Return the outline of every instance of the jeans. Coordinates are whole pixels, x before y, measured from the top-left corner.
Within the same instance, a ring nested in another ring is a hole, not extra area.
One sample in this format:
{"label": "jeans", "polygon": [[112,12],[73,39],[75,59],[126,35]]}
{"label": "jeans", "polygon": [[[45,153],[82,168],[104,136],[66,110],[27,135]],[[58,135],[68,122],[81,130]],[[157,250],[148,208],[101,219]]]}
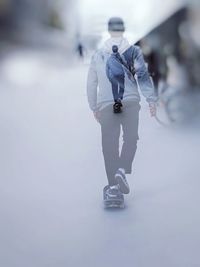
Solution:
{"label": "jeans", "polygon": [[[120,168],[124,168],[126,173],[129,174],[132,172],[132,165],[135,155],[137,147],[138,135],[138,126],[140,105],[138,102],[132,101],[127,101],[123,103],[123,109],[122,113],[114,114],[112,109],[112,105],[107,106],[107,107],[100,111],[100,119],[102,138],[102,148],[105,166],[108,182],[109,185],[116,185],[115,176],[116,171]],[[123,142],[121,152],[119,148],[120,144],[119,140],[121,131],[123,132]]]}
{"label": "jeans", "polygon": [[124,88],[124,84],[125,80],[124,73],[123,75],[115,76],[111,82],[112,88],[113,97],[115,102],[119,99],[123,100]]}

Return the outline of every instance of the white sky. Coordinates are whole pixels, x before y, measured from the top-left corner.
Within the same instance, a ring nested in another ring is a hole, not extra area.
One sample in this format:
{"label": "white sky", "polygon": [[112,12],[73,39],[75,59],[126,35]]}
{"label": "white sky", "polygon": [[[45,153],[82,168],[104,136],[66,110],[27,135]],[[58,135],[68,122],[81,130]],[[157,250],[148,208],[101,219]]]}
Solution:
{"label": "white sky", "polygon": [[106,30],[106,24],[109,17],[114,16],[118,16],[122,17],[125,21],[127,30],[133,32],[134,29],[134,34],[136,39],[142,37],[143,34],[145,34],[170,14],[174,12],[185,0],[170,0],[166,1],[156,0],[79,0],[80,27],[83,34],[94,34],[102,32]]}

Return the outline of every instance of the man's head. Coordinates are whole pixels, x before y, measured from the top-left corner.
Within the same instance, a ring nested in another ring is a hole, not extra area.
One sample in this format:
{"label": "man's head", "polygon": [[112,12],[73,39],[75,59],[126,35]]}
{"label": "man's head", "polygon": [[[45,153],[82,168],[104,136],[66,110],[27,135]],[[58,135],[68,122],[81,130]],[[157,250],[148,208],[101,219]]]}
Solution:
{"label": "man's head", "polygon": [[122,36],[125,30],[124,21],[119,17],[113,17],[109,19],[108,24],[108,31],[112,37],[115,37]]}

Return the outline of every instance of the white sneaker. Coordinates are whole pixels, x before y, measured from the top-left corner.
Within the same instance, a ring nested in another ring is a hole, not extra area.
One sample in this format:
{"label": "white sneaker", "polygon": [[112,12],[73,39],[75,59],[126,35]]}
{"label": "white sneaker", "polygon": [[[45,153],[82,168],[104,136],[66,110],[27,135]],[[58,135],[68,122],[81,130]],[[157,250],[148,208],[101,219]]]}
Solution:
{"label": "white sneaker", "polygon": [[119,186],[119,190],[124,194],[128,194],[130,191],[129,185],[126,179],[125,170],[121,168],[119,169],[118,170],[115,175],[115,179],[116,179]]}
{"label": "white sneaker", "polygon": [[119,186],[117,185],[113,186],[110,186],[106,191],[106,195],[110,198],[115,198],[119,196],[120,193],[121,195],[121,191],[119,190]]}

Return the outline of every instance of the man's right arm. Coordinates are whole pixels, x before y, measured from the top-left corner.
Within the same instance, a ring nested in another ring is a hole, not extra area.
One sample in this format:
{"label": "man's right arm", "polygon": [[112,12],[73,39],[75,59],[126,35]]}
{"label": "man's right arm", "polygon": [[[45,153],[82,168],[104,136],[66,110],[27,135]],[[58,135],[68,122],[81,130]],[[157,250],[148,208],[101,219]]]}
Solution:
{"label": "man's right arm", "polygon": [[94,57],[93,55],[91,62],[88,73],[87,82],[87,96],[90,109],[94,112],[97,110],[97,95],[98,79],[96,69]]}

